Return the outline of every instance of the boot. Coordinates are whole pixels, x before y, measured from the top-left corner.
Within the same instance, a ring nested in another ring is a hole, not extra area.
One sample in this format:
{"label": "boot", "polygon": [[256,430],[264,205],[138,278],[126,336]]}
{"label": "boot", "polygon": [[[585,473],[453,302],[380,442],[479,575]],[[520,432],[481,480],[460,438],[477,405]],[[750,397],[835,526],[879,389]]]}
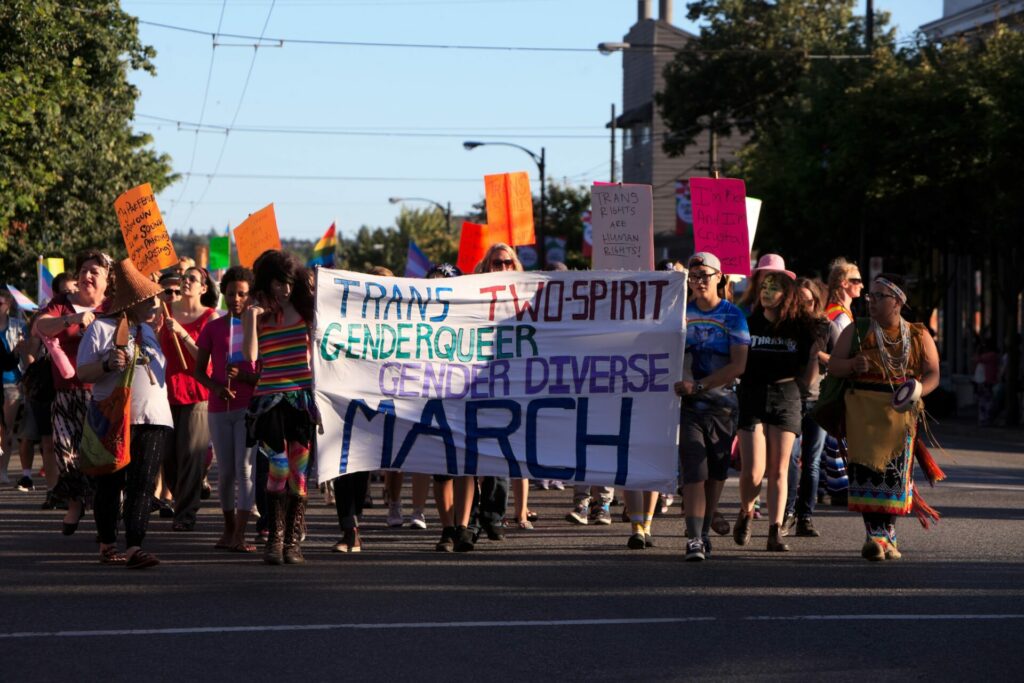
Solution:
{"label": "boot", "polygon": [[283,551],[283,559],[286,564],[301,564],[305,562],[300,546],[304,534],[305,518],[305,512],[307,500],[306,496],[288,495],[287,516],[285,521]]}
{"label": "boot", "polygon": [[767,545],[767,550],[770,552],[787,552],[791,549],[789,546],[780,540],[781,536],[780,525],[774,524],[769,527],[769,531]]}
{"label": "boot", "polygon": [[751,525],[752,518],[750,513],[746,513],[741,510],[734,525],[733,530],[734,540],[737,545],[746,545],[751,539],[752,534]]}
{"label": "boot", "polygon": [[268,493],[266,499],[268,535],[265,548],[264,561],[269,564],[280,565],[284,563],[283,552],[283,543],[285,531],[285,523],[287,500],[285,493]]}

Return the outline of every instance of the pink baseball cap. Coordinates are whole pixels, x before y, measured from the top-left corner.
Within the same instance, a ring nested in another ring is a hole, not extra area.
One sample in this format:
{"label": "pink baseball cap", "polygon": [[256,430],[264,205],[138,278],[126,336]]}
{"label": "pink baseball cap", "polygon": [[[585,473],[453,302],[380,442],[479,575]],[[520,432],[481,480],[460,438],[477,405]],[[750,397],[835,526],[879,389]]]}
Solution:
{"label": "pink baseball cap", "polygon": [[785,274],[792,279],[796,280],[796,273],[786,269],[784,259],[780,255],[774,254],[765,254],[759,258],[757,265],[752,272],[766,271],[767,272],[780,272]]}

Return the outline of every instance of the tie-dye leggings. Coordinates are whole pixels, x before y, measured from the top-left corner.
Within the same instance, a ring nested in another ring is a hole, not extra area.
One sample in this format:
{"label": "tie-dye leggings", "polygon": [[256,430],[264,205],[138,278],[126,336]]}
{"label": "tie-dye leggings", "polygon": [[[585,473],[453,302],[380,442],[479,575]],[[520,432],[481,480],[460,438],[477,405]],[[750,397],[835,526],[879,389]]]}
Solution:
{"label": "tie-dye leggings", "polygon": [[260,415],[257,427],[257,433],[262,453],[269,458],[269,471],[267,481],[267,493],[273,494],[282,493],[287,490],[296,495],[305,496],[307,492],[307,474],[313,430],[312,420],[307,412],[299,410],[286,400],[281,400],[268,411]]}

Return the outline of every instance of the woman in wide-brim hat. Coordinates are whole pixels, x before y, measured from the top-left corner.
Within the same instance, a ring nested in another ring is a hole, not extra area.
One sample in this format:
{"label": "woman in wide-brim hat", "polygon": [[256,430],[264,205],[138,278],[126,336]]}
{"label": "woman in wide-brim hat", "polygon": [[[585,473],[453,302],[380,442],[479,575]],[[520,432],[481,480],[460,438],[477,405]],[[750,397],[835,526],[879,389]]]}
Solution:
{"label": "woman in wide-brim hat", "polygon": [[[136,364],[131,386],[130,431],[130,463],[119,471],[95,477],[94,515],[100,541],[100,563],[139,568],[155,566],[160,561],[141,547],[146,532],[157,473],[167,446],[172,440],[172,421],[165,380],[166,360],[151,321],[158,315],[159,307],[156,297],[163,288],[144,276],[128,258],[113,267],[117,287],[107,315],[98,319],[87,330],[78,349],[78,376],[81,381],[93,384],[93,401],[101,401],[112,395],[132,361]],[[126,553],[117,550],[118,511],[122,493],[124,497],[123,518],[126,540]]]}

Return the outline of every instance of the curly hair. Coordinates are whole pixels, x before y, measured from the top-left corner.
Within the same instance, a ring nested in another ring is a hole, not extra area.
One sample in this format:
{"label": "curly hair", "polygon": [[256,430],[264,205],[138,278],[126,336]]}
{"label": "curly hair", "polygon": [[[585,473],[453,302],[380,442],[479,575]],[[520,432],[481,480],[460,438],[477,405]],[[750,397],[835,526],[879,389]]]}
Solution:
{"label": "curly hair", "polygon": [[220,282],[220,287],[221,291],[225,291],[228,285],[234,282],[246,282],[252,290],[255,288],[255,281],[253,272],[249,268],[242,266],[234,266],[226,270]]}
{"label": "curly hair", "polygon": [[257,258],[253,268],[254,276],[254,295],[258,301],[261,297],[266,303],[273,302],[272,283],[276,281],[293,285],[289,300],[306,324],[312,324],[315,313],[315,302],[311,275],[309,270],[292,254],[278,250],[267,250]]}

